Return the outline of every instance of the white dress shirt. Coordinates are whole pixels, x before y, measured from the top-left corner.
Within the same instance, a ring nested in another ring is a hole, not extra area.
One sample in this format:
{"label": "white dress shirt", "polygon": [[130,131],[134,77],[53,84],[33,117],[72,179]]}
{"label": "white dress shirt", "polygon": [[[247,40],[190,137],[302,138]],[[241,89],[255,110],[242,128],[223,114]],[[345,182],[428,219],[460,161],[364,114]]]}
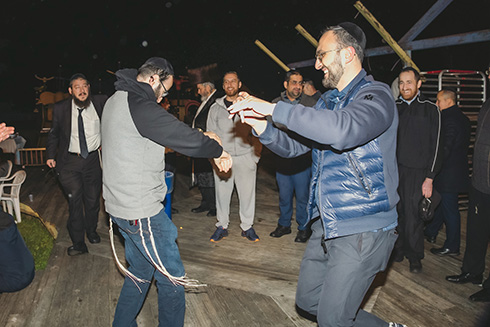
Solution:
{"label": "white dress shirt", "polygon": [[[82,111],[82,117],[85,133],[87,144],[88,151],[92,152],[98,149],[100,145],[100,120],[98,115],[92,102],[91,102],[89,106]],[[72,112],[71,135],[70,139],[69,152],[74,153],[80,153],[80,146],[78,132],[78,118],[79,112],[78,108],[72,100]]]}

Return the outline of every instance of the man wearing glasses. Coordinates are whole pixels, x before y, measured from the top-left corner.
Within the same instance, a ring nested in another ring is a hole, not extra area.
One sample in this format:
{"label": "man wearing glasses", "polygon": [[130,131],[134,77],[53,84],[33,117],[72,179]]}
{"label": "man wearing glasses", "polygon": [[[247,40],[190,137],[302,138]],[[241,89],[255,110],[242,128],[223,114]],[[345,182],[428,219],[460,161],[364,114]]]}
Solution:
{"label": "man wearing glasses", "polygon": [[[276,153],[284,157],[295,157],[312,150],[312,176],[308,206],[308,218],[312,223],[312,235],[309,241],[301,265],[295,302],[301,311],[315,316],[320,326],[401,326],[394,323],[388,323],[360,308],[361,303],[377,273],[385,269],[396,239],[397,214],[396,205],[399,199],[397,192],[398,176],[396,157],[397,110],[389,87],[383,83],[377,82],[362,69],[362,62],[366,39],[365,34],[356,24],[346,22],[326,29],[321,38],[317,50],[315,68],[324,72],[323,85],[329,90],[320,99],[314,108],[280,102],[273,104],[241,92],[240,99],[230,109],[230,114],[239,114],[245,122],[251,125],[262,143]],[[300,135],[310,142],[297,138],[293,133]]]}
{"label": "man wearing glasses", "polygon": [[[306,209],[309,191],[309,183],[311,179],[311,151],[301,156],[288,159],[275,155],[274,160],[276,171],[276,179],[279,190],[279,201],[280,215],[276,229],[270,233],[270,237],[280,237],[291,233],[291,220],[293,212],[293,197],[296,196],[296,221],[298,224],[298,230],[295,242],[305,243],[310,236],[311,232],[307,225],[307,214]],[[316,104],[316,100],[309,96],[303,93],[303,75],[298,71],[293,70],[286,73],[284,84],[285,91],[271,102],[275,103],[282,101],[291,104],[301,104],[307,107],[312,107]]]}
{"label": "man wearing glasses", "polygon": [[136,320],[154,276],[158,290],[158,301],[159,321],[161,326],[184,326],[185,301],[184,285],[196,285],[197,281],[187,279],[176,242],[177,229],[165,212],[163,204],[167,189],[164,176],[165,159],[164,155],[166,146],[189,157],[209,157],[214,159],[219,170],[228,171],[231,167],[231,158],[216,141],[196,129],[190,127],[177,119],[158,104],[167,94],[173,83],[174,70],[170,63],[162,58],[153,57],[149,59],[138,69],[124,69],[116,72],[115,93],[107,102],[102,119],[103,192],[106,208],[111,218],[111,239],[112,237],[112,222],[116,223],[125,241],[126,260],[129,264],[129,271],[119,264],[119,268],[127,274],[116,308],[113,326],[136,326]]}

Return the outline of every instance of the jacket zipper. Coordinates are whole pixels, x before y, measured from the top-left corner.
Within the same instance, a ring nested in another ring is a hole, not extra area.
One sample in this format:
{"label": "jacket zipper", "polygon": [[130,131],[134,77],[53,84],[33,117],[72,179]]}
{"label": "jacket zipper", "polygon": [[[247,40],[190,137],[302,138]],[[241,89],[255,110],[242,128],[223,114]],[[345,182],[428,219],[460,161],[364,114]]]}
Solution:
{"label": "jacket zipper", "polygon": [[366,181],[365,176],[355,163],[350,153],[347,153],[347,158],[348,156],[349,161],[355,172],[357,178],[360,183],[366,192],[370,195],[372,194],[372,190],[371,189]]}

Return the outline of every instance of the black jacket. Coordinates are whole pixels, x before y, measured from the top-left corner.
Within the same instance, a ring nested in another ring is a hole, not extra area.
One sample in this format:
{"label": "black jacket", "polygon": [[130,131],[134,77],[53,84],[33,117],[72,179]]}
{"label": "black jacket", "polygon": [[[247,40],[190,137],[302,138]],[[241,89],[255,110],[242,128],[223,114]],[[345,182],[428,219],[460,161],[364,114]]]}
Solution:
{"label": "black jacket", "polygon": [[473,158],[473,168],[472,185],[478,190],[486,194],[490,194],[490,100],[487,100],[483,105],[479,113],[475,144]]}
{"label": "black jacket", "polygon": [[[61,171],[69,155],[68,149],[69,149],[71,133],[72,102],[72,98],[70,98],[59,102],[54,105],[52,127],[48,135],[46,148],[47,154],[47,159],[56,159],[56,170]],[[108,97],[104,95],[94,95],[90,98],[100,119],[104,105]]]}
{"label": "black jacket", "polygon": [[[194,127],[202,130],[203,131],[207,131],[207,121],[208,115],[210,108],[215,102],[218,96],[218,92],[214,92],[203,107],[201,111],[196,115],[194,122]],[[204,158],[193,158],[194,166],[194,173],[211,173],[213,170],[212,166],[208,159]],[[210,187],[214,186],[214,184],[210,182]]]}
{"label": "black jacket", "polygon": [[207,101],[205,105],[204,105],[202,109],[195,118],[194,121],[194,127],[197,128],[201,129],[203,131],[207,131],[206,127],[207,123],[207,120],[210,107],[214,104],[218,96],[217,93],[219,92],[214,92]]}
{"label": "black jacket", "polygon": [[396,100],[399,116],[399,122],[397,144],[397,158],[399,166],[403,166],[409,168],[424,169],[426,173],[426,177],[432,179],[436,176],[442,165],[442,147],[440,143],[441,118],[440,112],[436,105],[426,98],[423,94],[418,94],[410,105],[401,99]]}
{"label": "black jacket", "polygon": [[437,190],[441,192],[451,192],[455,193],[467,191],[469,180],[468,159],[467,154],[469,146],[470,136],[470,122],[467,116],[460,110],[458,106],[453,106],[441,111],[442,131],[441,135],[443,150],[443,162],[441,170],[434,180],[434,185]]}

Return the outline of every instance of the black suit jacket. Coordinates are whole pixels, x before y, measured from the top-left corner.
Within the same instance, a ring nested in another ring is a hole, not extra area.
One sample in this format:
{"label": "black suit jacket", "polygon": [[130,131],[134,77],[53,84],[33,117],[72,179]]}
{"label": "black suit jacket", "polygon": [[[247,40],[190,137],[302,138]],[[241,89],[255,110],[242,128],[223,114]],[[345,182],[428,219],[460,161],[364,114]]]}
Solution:
{"label": "black suit jacket", "polygon": [[218,96],[217,97],[217,92],[214,92],[213,94],[208,100],[202,109],[195,118],[194,125],[195,128],[199,128],[203,131],[207,131],[207,119],[210,108],[215,102]]}
{"label": "black suit jacket", "polygon": [[469,184],[469,178],[468,159],[467,155],[470,141],[470,122],[467,116],[461,110],[456,105],[441,111],[441,124],[442,122],[441,136],[444,158],[441,170],[434,180],[434,187],[440,192],[451,192],[455,193],[467,191]]}
{"label": "black suit jacket", "polygon": [[[207,131],[207,121],[208,115],[210,108],[215,102],[218,96],[217,95],[218,92],[214,92],[212,96],[208,100],[201,110],[195,118],[194,125],[195,128],[199,128],[203,131]],[[212,172],[212,166],[208,159],[204,158],[194,158],[194,172],[195,174],[208,172]]]}
{"label": "black suit jacket", "polygon": [[[48,136],[46,149],[47,155],[47,159],[56,159],[56,169],[59,173],[67,161],[69,145],[70,144],[72,117],[71,113],[72,107],[72,98],[70,98],[59,102],[54,105],[52,127]],[[95,108],[100,120],[104,104],[108,97],[104,95],[92,95],[91,100]]]}

